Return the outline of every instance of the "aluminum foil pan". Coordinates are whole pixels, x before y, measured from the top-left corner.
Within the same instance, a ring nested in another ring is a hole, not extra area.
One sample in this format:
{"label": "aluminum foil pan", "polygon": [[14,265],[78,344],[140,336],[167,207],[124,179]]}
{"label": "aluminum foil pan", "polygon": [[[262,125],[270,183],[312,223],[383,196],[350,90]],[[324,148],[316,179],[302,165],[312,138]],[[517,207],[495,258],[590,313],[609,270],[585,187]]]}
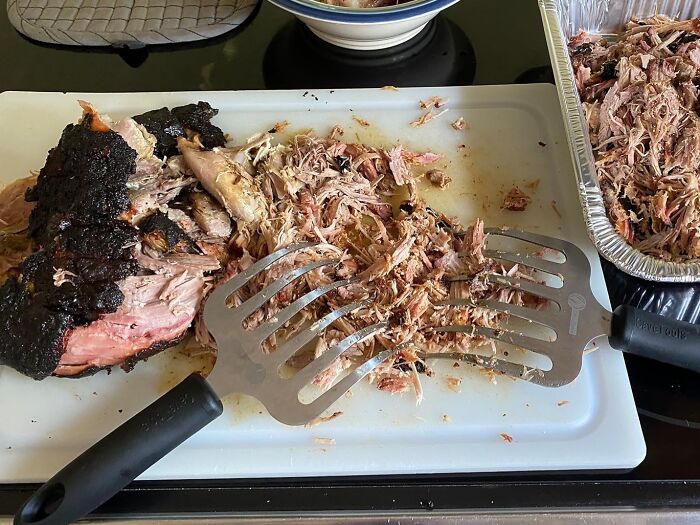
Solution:
{"label": "aluminum foil pan", "polygon": [[632,17],[642,17],[660,14],[683,19],[700,17],[700,0],[538,0],[565,122],[566,130],[575,169],[585,220],[589,234],[600,254],[624,272],[647,280],[670,282],[700,282],[700,262],[677,263],[664,261],[644,254],[630,246],[615,230],[607,216],[595,169],[593,152],[588,135],[587,125],[575,82],[567,47],[568,39],[582,30],[593,33],[611,36],[618,34]]}

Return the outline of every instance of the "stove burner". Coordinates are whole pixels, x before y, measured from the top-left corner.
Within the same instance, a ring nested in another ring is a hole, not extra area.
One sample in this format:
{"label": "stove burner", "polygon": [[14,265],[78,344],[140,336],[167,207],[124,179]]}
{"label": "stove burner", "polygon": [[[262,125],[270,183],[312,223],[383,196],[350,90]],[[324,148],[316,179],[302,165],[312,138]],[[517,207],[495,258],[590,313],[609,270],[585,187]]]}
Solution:
{"label": "stove burner", "polygon": [[388,85],[400,87],[424,86],[468,85],[473,82],[476,68],[476,58],[470,41],[458,26],[442,16],[437,16],[414,38],[400,45],[383,50],[365,51],[350,50],[334,46],[318,38],[296,19],[284,26],[273,38],[265,53],[263,68],[265,84],[268,89],[377,87]]}

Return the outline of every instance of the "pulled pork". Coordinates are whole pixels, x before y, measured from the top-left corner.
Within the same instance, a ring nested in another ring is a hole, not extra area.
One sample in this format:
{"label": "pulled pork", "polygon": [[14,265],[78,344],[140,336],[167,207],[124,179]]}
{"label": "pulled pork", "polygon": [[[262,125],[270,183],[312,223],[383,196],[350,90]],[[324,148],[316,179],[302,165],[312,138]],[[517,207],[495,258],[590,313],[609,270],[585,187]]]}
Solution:
{"label": "pulled pork", "polygon": [[616,41],[610,42],[598,36],[580,33],[569,41],[569,48],[577,84],[588,123],[590,138],[595,154],[597,172],[608,215],[617,232],[631,245],[646,254],[670,261],[682,262],[700,258],[700,118],[698,114],[698,86],[700,82],[700,19],[674,21],[662,15],[642,20],[633,19]]}
{"label": "pulled pork", "polygon": [[[345,278],[351,282],[320,297],[264,342],[263,351],[273,352],[278,344],[332,311],[365,299],[364,306],[334,321],[312,346],[292,357],[287,364],[298,369],[356,331],[382,321],[388,325],[382,332],[350,348],[314,381],[326,389],[347,369],[406,341],[412,344],[372,373],[371,378],[380,389],[395,393],[414,391],[420,401],[422,394],[420,375],[432,373],[417,352],[467,352],[484,345],[488,356],[496,352],[494,341],[467,333],[437,333],[434,328],[452,324],[496,327],[501,314],[482,307],[445,305],[446,300],[465,299],[474,305],[487,298],[509,304],[540,306],[539,300],[515,288],[497,287],[488,278],[493,273],[533,279],[516,266],[506,267],[484,256],[485,231],[480,219],[466,227],[428,207],[418,196],[419,166],[428,169],[443,158],[433,152],[414,152],[400,145],[387,149],[340,140],[344,132],[337,126],[325,139],[310,132],[275,145],[269,133],[255,135],[240,147],[225,147],[223,132],[208,122],[217,112],[206,103],[152,111],[114,122],[84,101],[81,123],[68,126],[39,176],[12,184],[0,193],[0,323],[12,337],[0,350],[0,360],[37,379],[53,375],[77,377],[117,365],[130,369],[135,362],[181,341],[193,324],[201,345],[213,346],[199,313],[205,296],[214,287],[278,249],[295,242],[314,241],[316,246],[292,253],[255,278],[231,298],[234,307],[301,264],[331,258],[340,262],[315,269],[285,288],[245,321],[249,329],[275,317],[283,308],[312,289]],[[434,168],[425,177],[440,188],[450,182],[446,174]],[[29,185],[34,205],[18,198]],[[434,97],[423,104],[432,108],[445,103]],[[75,198],[90,190],[101,198]]]}
{"label": "pulled pork", "polygon": [[[326,389],[346,370],[383,350],[409,340],[415,344],[375,371],[370,378],[380,389],[398,393],[412,390],[421,398],[420,373],[431,373],[415,352],[419,350],[432,352],[467,351],[486,344],[488,355],[496,351],[492,341],[465,333],[437,333],[432,328],[453,324],[496,325],[499,314],[486,308],[439,305],[449,298],[467,298],[474,302],[489,298],[516,304],[534,300],[516,289],[495,287],[487,280],[487,273],[521,274],[517,266],[506,269],[483,254],[485,238],[482,220],[465,227],[426,206],[417,196],[415,166],[435,162],[441,157],[430,153],[417,154],[398,145],[389,150],[340,141],[335,133],[324,139],[309,133],[293,137],[288,143],[276,145],[259,140],[241,161],[256,188],[255,201],[267,203],[261,220],[246,222],[239,219],[230,243],[232,255],[225,275],[233,276],[269,253],[293,242],[316,241],[318,246],[288,255],[230,298],[234,307],[297,266],[321,259],[338,258],[341,263],[314,270],[281,291],[245,322],[251,329],[266,319],[273,319],[281,309],[310,290],[339,279],[357,278],[354,282],[321,297],[263,344],[267,353],[306,325],[343,306],[370,296],[369,304],[334,322],[312,347],[290,359],[287,364],[299,369],[345,337],[376,322],[389,321],[388,329],[370,339],[351,348],[314,380],[316,384]],[[450,276],[469,275],[467,280],[451,283]]]}

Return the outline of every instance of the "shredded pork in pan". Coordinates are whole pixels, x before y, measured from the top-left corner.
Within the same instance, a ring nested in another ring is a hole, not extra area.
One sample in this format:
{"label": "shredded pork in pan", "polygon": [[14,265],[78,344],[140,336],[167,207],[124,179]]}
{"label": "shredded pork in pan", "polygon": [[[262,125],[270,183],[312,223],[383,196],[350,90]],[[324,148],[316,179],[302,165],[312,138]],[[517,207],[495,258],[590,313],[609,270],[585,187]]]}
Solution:
{"label": "shredded pork in pan", "polygon": [[632,20],[616,41],[609,41],[597,36],[581,33],[570,40],[569,47],[577,85],[588,121],[590,138],[595,154],[597,172],[610,220],[627,242],[644,253],[667,260],[681,262],[700,258],[700,117],[698,113],[698,87],[700,83],[700,20],[674,21],[662,15],[642,20]]}

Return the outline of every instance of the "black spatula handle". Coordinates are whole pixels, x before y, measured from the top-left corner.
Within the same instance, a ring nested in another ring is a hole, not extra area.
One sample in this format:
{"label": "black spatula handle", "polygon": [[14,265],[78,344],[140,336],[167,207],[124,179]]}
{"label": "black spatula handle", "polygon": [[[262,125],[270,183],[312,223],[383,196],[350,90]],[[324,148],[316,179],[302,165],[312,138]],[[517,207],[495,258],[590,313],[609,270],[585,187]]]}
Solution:
{"label": "black spatula handle", "polygon": [[700,325],[684,322],[641,310],[627,305],[620,305],[613,313],[610,340],[610,345],[619,350],[677,366],[682,368],[700,372]]}
{"label": "black spatula handle", "polygon": [[193,373],[167,393],[117,428],[74,460],[35,492],[23,505],[14,518],[14,525],[64,525],[83,517],[106,501],[151,466],[196,432],[221,415],[223,408],[221,401],[200,374]]}

